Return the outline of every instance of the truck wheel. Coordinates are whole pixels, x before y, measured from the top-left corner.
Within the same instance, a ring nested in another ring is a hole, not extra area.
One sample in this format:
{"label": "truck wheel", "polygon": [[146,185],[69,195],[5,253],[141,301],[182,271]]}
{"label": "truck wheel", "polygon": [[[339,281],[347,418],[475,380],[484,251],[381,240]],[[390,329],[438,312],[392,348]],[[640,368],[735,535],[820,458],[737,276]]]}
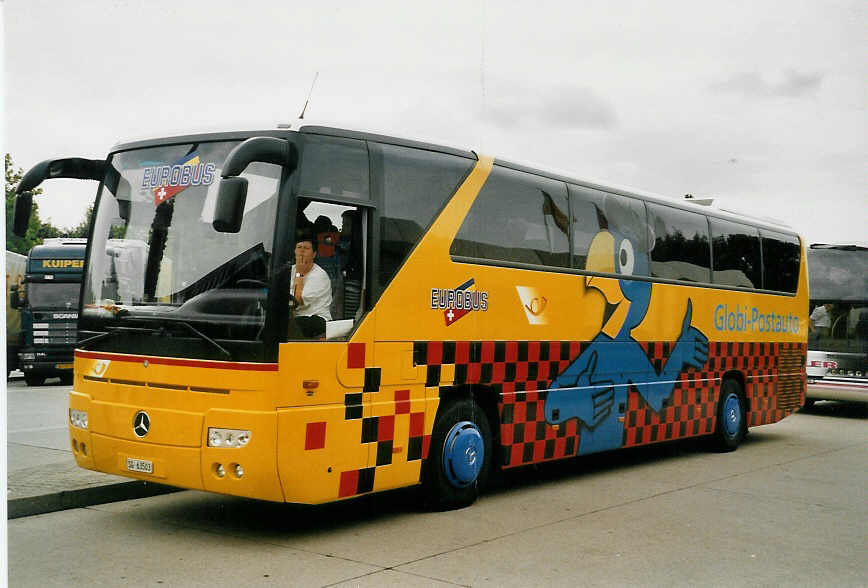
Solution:
{"label": "truck wheel", "polygon": [[62,374],[60,377],[60,383],[63,385],[70,385],[73,383],[74,379],[74,375],[70,373],[65,373],[67,374]]}
{"label": "truck wheel", "polygon": [[433,431],[429,455],[424,465],[423,478],[423,488],[429,507],[439,510],[461,508],[472,504],[485,484],[492,462],[492,439],[488,418],[477,404],[468,397],[452,400],[442,400],[446,403],[438,412]]}
{"label": "truck wheel", "polygon": [[744,438],[747,431],[745,410],[741,387],[736,380],[729,378],[723,381],[721,391],[717,417],[717,424],[714,436],[714,446],[718,451],[727,452],[735,450]]}
{"label": "truck wheel", "polygon": [[31,374],[25,373],[24,377],[25,381],[28,386],[39,386],[43,385],[46,379],[45,375],[37,374]]}

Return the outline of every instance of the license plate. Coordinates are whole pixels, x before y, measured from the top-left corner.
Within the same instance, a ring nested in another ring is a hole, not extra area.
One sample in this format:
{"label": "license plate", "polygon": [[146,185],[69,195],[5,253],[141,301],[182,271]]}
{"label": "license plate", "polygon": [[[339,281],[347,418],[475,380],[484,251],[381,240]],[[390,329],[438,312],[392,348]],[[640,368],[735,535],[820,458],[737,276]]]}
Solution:
{"label": "license plate", "polygon": [[64,370],[73,369],[73,364],[69,363],[65,363],[61,364],[56,364],[56,369],[62,369]]}
{"label": "license plate", "polygon": [[153,462],[151,461],[131,458],[127,458],[126,463],[127,469],[130,471],[142,473],[153,474]]}

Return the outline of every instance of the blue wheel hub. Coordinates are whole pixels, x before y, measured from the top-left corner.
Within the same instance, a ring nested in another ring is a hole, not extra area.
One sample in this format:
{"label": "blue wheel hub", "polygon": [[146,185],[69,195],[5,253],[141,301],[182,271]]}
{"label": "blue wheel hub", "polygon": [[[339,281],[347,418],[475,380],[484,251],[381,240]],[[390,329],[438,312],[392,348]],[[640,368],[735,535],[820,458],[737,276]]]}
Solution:
{"label": "blue wheel hub", "polygon": [[724,402],[723,419],[724,432],[730,437],[735,437],[739,432],[741,428],[741,416],[740,403],[736,394],[731,393],[726,398]]}
{"label": "blue wheel hub", "polygon": [[450,484],[457,488],[464,488],[474,483],[482,469],[485,449],[482,434],[474,423],[467,420],[454,424],[446,436],[443,452],[443,469],[446,477]]}

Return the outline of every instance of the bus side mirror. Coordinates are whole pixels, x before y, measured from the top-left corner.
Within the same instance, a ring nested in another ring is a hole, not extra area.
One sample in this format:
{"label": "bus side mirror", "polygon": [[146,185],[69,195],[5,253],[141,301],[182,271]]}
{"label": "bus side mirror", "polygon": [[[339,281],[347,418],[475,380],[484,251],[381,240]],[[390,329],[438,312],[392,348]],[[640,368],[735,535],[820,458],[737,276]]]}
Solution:
{"label": "bus side mirror", "polygon": [[18,284],[13,284],[10,288],[8,293],[9,297],[9,304],[10,308],[18,310],[21,307],[19,295],[19,289]]}
{"label": "bus side mirror", "polygon": [[247,194],[248,180],[242,177],[229,177],[221,179],[216,200],[212,226],[217,232],[236,233],[240,231]]}
{"label": "bus side mirror", "polygon": [[294,145],[286,140],[273,137],[251,137],[233,148],[224,161],[212,225],[216,231],[236,233],[240,231],[246,199],[248,183],[245,178],[239,177],[251,162],[260,162],[278,165],[291,172],[296,168],[298,159],[297,151]]}
{"label": "bus side mirror", "polygon": [[31,216],[33,201],[32,196],[32,192],[19,193],[15,199],[13,218],[13,230],[14,234],[20,237],[24,237],[28,228]]}

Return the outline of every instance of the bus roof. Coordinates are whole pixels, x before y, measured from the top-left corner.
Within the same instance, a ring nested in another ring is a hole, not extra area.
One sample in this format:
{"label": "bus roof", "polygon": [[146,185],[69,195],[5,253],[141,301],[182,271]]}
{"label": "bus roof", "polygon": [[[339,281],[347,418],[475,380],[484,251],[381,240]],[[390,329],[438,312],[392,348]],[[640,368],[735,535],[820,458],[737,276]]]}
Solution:
{"label": "bus roof", "polygon": [[[377,133],[323,125],[311,124],[298,120],[295,124],[282,124],[277,128],[265,130],[230,131],[182,135],[117,144],[112,148],[112,152],[166,145],[215,141],[243,140],[255,136],[265,136],[288,138],[296,133],[303,133],[360,139],[435,151],[475,159],[479,158],[475,151],[414,139],[410,139]],[[598,180],[576,176],[568,172],[558,171],[531,164],[496,158],[495,163],[501,166],[587,187],[650,201],[735,222],[745,223],[762,228],[797,235],[794,229],[775,219],[756,217],[742,212],[709,205],[709,201],[702,199],[691,200],[672,197]]]}

